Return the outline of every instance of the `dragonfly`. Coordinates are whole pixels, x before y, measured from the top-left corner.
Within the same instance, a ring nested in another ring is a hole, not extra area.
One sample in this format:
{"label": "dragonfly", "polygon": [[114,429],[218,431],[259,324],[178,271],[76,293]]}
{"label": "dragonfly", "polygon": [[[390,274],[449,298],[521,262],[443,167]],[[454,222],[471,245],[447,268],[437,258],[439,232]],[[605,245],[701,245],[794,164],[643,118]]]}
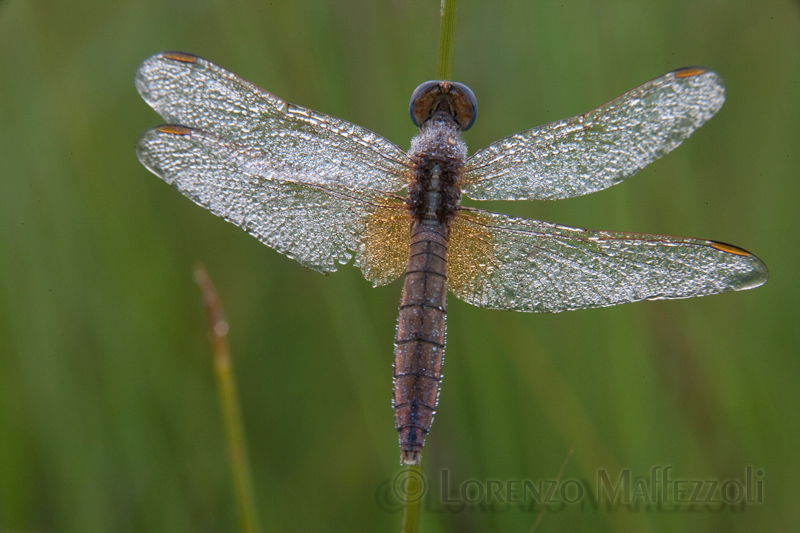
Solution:
{"label": "dragonfly", "polygon": [[736,246],[710,240],[583,229],[496,213],[459,205],[462,194],[474,200],[555,200],[593,193],[623,181],[678,146],[723,106],[725,89],[719,75],[700,66],[679,69],[652,80],[587,113],[510,135],[470,155],[460,133],[473,125],[478,112],[475,96],[467,86],[456,82],[428,81],[413,91],[409,112],[419,131],[408,152],[363,127],[282,100],[203,58],[183,52],[164,52],[146,59],[135,74],[135,86],[142,97],[167,123],[144,132],[135,149],[141,164],[200,206],[245,230],[263,243],[304,266],[326,274],[352,261],[376,287],[404,276],[395,344],[393,405],[403,464],[418,464],[436,410],[444,352],[448,289],[459,300],[482,308],[528,312],[554,312],[610,306],[634,301],[685,298],[758,287],[767,281],[768,269],[756,256]]}

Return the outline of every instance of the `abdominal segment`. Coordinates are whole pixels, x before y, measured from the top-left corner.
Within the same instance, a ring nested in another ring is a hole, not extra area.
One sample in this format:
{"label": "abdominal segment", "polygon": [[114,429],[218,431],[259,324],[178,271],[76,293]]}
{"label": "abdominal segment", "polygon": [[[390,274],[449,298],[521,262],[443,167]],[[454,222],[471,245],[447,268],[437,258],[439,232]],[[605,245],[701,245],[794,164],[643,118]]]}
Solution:
{"label": "abdominal segment", "polygon": [[400,307],[395,346],[394,381],[394,392],[393,403],[401,450],[401,462],[407,464],[418,464],[425,437],[431,426],[438,396],[445,342],[446,311],[447,229],[441,222],[433,220],[420,220],[412,229],[410,253]]}

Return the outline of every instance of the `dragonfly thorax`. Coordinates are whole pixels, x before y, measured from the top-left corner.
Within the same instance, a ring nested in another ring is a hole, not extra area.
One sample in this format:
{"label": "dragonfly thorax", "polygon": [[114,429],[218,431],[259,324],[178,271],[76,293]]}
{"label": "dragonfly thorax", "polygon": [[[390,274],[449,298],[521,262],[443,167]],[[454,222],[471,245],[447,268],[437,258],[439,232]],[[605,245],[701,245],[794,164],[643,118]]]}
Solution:
{"label": "dragonfly thorax", "polygon": [[423,124],[419,135],[412,139],[409,155],[413,165],[408,187],[407,203],[413,220],[432,219],[447,224],[451,222],[461,198],[460,182],[463,166],[468,149],[460,136],[460,130],[454,122],[446,117],[437,116]]}

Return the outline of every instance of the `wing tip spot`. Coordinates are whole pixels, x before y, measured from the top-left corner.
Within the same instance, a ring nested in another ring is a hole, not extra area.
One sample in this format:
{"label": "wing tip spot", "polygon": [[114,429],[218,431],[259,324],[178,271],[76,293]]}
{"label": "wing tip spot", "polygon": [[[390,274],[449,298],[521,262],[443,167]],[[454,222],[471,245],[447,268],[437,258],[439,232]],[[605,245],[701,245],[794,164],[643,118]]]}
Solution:
{"label": "wing tip spot", "polygon": [[715,249],[723,252],[728,253],[735,255],[747,257],[752,256],[752,254],[741,248],[721,242],[711,241],[710,246]]}
{"label": "wing tip spot", "polygon": [[161,54],[161,57],[168,59],[182,62],[187,63],[196,63],[199,58],[195,55],[184,52],[176,51],[169,51]]}
{"label": "wing tip spot", "polygon": [[706,69],[702,67],[686,67],[673,71],[676,78],[687,78],[696,76],[705,73]]}
{"label": "wing tip spot", "polygon": [[191,133],[191,129],[187,127],[178,125],[163,125],[156,128],[159,133],[173,134],[178,135],[188,135]]}

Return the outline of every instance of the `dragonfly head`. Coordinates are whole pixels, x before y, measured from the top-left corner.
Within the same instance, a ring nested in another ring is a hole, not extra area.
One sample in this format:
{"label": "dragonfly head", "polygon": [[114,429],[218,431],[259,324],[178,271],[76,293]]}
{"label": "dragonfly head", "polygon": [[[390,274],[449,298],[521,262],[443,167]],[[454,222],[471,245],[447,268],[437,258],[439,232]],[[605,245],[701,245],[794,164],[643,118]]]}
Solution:
{"label": "dragonfly head", "polygon": [[456,82],[440,81],[432,80],[419,85],[413,92],[409,107],[410,115],[413,123],[420,128],[434,117],[440,117],[451,120],[462,132],[469,129],[474,122],[477,115],[477,102],[474,94],[470,88],[463,84]]}

